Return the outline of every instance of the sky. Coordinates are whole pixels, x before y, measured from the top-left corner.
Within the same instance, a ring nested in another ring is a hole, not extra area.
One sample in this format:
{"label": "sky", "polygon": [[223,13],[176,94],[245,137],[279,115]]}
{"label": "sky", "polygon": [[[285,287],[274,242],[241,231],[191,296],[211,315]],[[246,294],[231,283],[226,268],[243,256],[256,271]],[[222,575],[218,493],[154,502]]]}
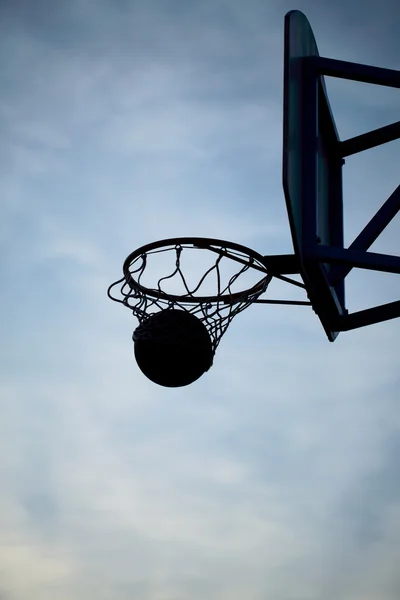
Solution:
{"label": "sky", "polygon": [[[400,70],[399,13],[396,1],[299,1],[296,6],[284,0],[67,0],[2,0],[0,4],[1,297],[0,540],[0,600],[204,600],[394,600],[400,597],[400,503],[399,320],[343,333],[331,344],[314,312],[308,307],[254,305],[236,317],[218,347],[213,367],[191,387],[170,389],[155,385],[142,375],[133,358],[132,332],[138,323],[129,311],[107,299],[107,286],[121,277],[124,258],[142,244],[174,236],[216,237],[246,245],[265,255],[293,252],[282,186],[283,25],[285,12],[296,8],[308,15],[321,55]],[[345,241],[348,245],[398,184],[398,141],[347,159],[344,169]],[[332,79],[326,83],[341,139],[399,120],[399,91]],[[398,299],[399,289],[397,276],[353,271],[347,285],[347,308],[355,310]],[[398,254],[398,220],[394,219],[372,250]],[[292,287],[271,284],[271,291],[291,298]]]}

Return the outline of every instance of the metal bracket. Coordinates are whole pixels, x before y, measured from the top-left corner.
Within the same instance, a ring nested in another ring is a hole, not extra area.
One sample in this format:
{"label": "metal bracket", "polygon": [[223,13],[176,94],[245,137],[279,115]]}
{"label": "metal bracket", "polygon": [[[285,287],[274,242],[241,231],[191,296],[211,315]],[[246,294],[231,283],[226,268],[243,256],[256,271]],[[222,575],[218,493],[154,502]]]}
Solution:
{"label": "metal bracket", "polygon": [[[372,218],[348,248],[324,245],[319,244],[311,253],[310,259],[314,259],[321,264],[325,263],[331,266],[327,277],[332,287],[337,286],[350,272],[355,267],[378,271],[400,274],[400,257],[390,255],[368,252],[370,247],[400,210],[400,186],[398,186]],[[400,89],[400,71],[321,57],[312,57],[318,74]],[[339,315],[332,319],[335,324],[331,326],[338,331],[345,331],[396,318],[400,316],[400,300],[349,314]],[[338,148],[341,158],[393,141],[400,138],[400,121],[388,125],[340,142]]]}
{"label": "metal bracket", "polygon": [[377,306],[372,308],[359,311],[338,317],[338,319],[334,326],[340,331],[346,331],[393,319],[400,317],[400,301],[393,302]]}
{"label": "metal bracket", "polygon": [[300,262],[298,257],[294,254],[286,254],[282,255],[268,255],[263,257],[263,262],[266,268],[270,273],[274,275],[293,274],[300,274]]}

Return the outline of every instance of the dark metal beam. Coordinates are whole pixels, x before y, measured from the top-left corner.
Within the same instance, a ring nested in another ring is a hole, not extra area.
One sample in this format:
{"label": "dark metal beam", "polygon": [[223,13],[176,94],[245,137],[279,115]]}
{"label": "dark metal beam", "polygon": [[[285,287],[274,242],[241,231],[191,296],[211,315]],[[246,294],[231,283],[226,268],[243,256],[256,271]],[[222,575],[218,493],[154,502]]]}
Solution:
{"label": "dark metal beam", "polygon": [[356,250],[344,249],[336,247],[332,247],[327,245],[318,245],[313,256],[320,262],[332,264],[340,264],[347,265],[351,268],[355,267],[383,272],[400,273],[400,257],[389,255]]}
{"label": "dark metal beam", "polygon": [[400,71],[361,64],[322,57],[314,58],[310,59],[315,61],[318,74],[362,82],[370,84],[374,84],[396,88],[400,88]]}
{"label": "dark metal beam", "polygon": [[266,304],[283,305],[287,305],[306,306],[311,306],[311,302],[307,301],[282,300],[257,299],[252,302],[255,303]]}
{"label": "dark metal beam", "polygon": [[352,155],[392,141],[398,139],[400,136],[400,121],[394,123],[371,131],[366,133],[340,142],[339,145],[339,151],[341,156],[344,157]]}
{"label": "dark metal beam", "polygon": [[349,249],[356,250],[367,250],[379,236],[394,217],[396,216],[400,209],[400,184],[389,197],[349,247]]}
{"label": "dark metal beam", "polygon": [[366,326],[400,317],[400,301],[397,301],[352,313],[338,317],[338,321],[337,326],[340,331],[346,331]]}
{"label": "dark metal beam", "polygon": [[[389,223],[400,210],[400,184],[361,232],[348,248],[351,250],[366,251],[380,235]],[[338,282],[348,275],[352,268],[351,264],[346,266],[335,266],[330,273],[330,279],[333,284]]]}
{"label": "dark metal beam", "polygon": [[269,273],[276,274],[300,274],[300,266],[298,257],[294,254],[290,255],[286,254],[284,255],[267,255],[263,257],[263,262],[265,266]]}

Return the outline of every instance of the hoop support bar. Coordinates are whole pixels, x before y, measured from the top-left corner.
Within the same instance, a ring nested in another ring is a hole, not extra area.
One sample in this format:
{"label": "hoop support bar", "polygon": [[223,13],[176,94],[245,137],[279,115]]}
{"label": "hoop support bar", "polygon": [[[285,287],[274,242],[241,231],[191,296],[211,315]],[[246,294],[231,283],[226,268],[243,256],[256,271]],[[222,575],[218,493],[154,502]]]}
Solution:
{"label": "hoop support bar", "polygon": [[372,84],[380,85],[395,88],[400,88],[400,71],[345,61],[323,57],[307,57],[306,61],[315,62],[317,70],[320,75],[324,75]]}
{"label": "hoop support bar", "polygon": [[351,138],[339,142],[339,151],[341,156],[344,157],[352,155],[387,143],[395,140],[400,137],[400,121],[394,123]]}
{"label": "hoop support bar", "polygon": [[259,300],[252,301],[254,302],[252,303],[268,304],[281,305],[286,305],[305,306],[311,306],[311,302],[307,301],[303,301],[281,300],[257,299]]}
{"label": "hoop support bar", "polygon": [[400,317],[400,301],[395,301],[393,302],[366,309],[345,315],[339,317],[335,325],[340,331],[347,331],[393,319]]}
{"label": "hoop support bar", "polygon": [[263,263],[268,271],[269,272],[274,275],[295,274],[300,274],[300,266],[298,257],[295,255],[283,254],[285,255],[269,255],[263,256]]}
{"label": "hoop support bar", "polygon": [[338,264],[346,265],[352,268],[356,267],[364,269],[400,274],[400,257],[396,256],[362,251],[343,248],[333,247],[326,245],[318,245],[312,257],[323,263]]}
{"label": "hoop support bar", "polygon": [[[305,285],[303,283],[296,281],[284,276],[284,274],[300,274],[299,261],[298,257],[295,255],[284,254],[286,255],[267,255],[259,258],[268,273],[281,280],[298,287],[305,289]],[[217,248],[208,247],[209,250],[223,256],[227,256],[227,253]],[[241,263],[246,264],[243,260],[237,257],[229,255],[231,259]],[[251,267],[264,273],[264,269],[252,263]]]}
{"label": "hoop support bar", "polygon": [[[394,217],[400,211],[400,184],[376,213],[349,247],[349,250],[366,251],[379,236]],[[336,282],[346,277],[353,267],[352,265],[342,266],[335,265],[333,268],[330,275],[331,282]]]}

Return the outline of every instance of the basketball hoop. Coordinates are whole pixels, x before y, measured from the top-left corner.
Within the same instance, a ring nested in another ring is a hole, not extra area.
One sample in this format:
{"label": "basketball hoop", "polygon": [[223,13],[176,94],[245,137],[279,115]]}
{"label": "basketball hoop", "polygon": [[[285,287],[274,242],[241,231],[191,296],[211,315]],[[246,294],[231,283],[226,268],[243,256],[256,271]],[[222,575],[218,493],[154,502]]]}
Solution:
{"label": "basketball hoop", "polygon": [[[205,326],[210,336],[214,353],[223,335],[234,317],[258,299],[267,289],[273,275],[268,274],[261,255],[253,250],[238,244],[216,239],[187,237],[162,240],[141,247],[130,254],[123,264],[123,278],[112,284],[107,291],[109,297],[129,308],[141,324],[155,313],[170,309],[186,311],[196,316]],[[239,278],[251,283],[242,290],[238,284]],[[187,255],[194,254],[190,258],[190,268]],[[187,274],[182,273],[184,268],[189,270]],[[119,288],[118,298],[114,293]]]}

